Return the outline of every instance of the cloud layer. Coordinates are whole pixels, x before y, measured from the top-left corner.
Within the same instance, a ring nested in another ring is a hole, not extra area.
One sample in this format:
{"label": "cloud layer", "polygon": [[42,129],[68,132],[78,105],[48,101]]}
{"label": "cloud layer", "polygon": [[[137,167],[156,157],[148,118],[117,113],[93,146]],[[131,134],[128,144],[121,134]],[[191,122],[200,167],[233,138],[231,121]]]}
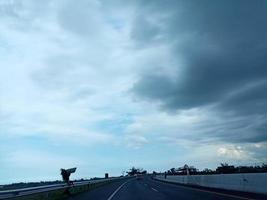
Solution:
{"label": "cloud layer", "polygon": [[[165,28],[160,31],[154,31],[154,35],[160,35],[162,39],[162,43],[168,43],[172,56],[177,60],[171,65],[175,70],[172,76],[160,73],[157,70],[144,73],[134,85],[133,90],[139,97],[152,101],[158,101],[163,109],[171,112],[196,108],[205,108],[214,111],[218,116],[223,118],[221,128],[226,130],[219,133],[215,128],[214,135],[227,141],[248,142],[255,142],[266,141],[266,105],[267,99],[266,92],[266,84],[267,70],[266,66],[267,24],[264,20],[266,17],[265,7],[267,6],[265,1],[257,1],[252,4],[248,1],[223,2],[217,1],[212,2],[208,1],[197,2],[193,1],[180,1],[176,4],[166,5],[166,13],[159,11],[164,7],[160,1],[157,3],[152,3],[145,6],[144,11],[153,10],[153,16],[159,17],[164,15],[163,23]],[[152,36],[148,36],[149,38],[144,39],[144,44]],[[217,126],[217,123],[213,123],[209,126]]]}
{"label": "cloud layer", "polygon": [[[191,0],[181,1],[120,1],[82,0],[78,2],[71,0],[64,1],[2,0],[0,6],[0,163],[4,168],[0,174],[6,181],[15,180],[12,176],[14,172],[13,165],[26,169],[27,162],[38,168],[36,172],[32,169],[32,176],[36,176],[40,167],[36,156],[40,155],[53,162],[59,160],[57,166],[44,166],[42,170],[46,172],[43,178],[62,165],[77,165],[81,170],[76,177],[101,176],[105,171],[118,175],[132,165],[150,170],[163,170],[170,167],[190,163],[200,167],[215,167],[220,161],[250,164],[266,161],[267,143],[267,97],[266,93],[267,87],[267,30],[266,13],[267,3],[263,0],[250,1],[242,0],[232,1],[206,0],[199,2]],[[27,180],[31,173],[24,176],[20,174],[19,180]]]}

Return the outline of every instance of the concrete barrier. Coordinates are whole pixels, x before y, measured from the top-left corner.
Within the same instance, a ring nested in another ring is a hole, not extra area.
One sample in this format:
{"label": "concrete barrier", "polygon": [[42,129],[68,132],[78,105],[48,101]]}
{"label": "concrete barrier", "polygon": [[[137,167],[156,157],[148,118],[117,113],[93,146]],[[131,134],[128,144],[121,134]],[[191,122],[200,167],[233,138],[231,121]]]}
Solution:
{"label": "concrete barrier", "polygon": [[156,179],[172,182],[190,185],[194,185],[213,188],[217,188],[231,190],[241,191],[246,192],[250,192],[267,194],[267,173],[243,173],[241,174],[227,174],[205,175],[168,175],[166,179],[165,180],[164,175],[158,175],[157,174]]}
{"label": "concrete barrier", "polygon": [[20,189],[8,190],[0,191],[0,199],[4,199],[25,200],[39,200],[43,199],[48,200],[63,199],[69,196],[66,193],[66,189],[69,189],[70,194],[72,194],[72,195],[86,191],[88,191],[92,189],[115,181],[120,181],[118,180],[133,178],[131,177],[113,177],[113,178],[94,180],[84,181],[74,182],[73,185],[69,186],[65,183],[61,184],[57,184],[41,186],[25,188]]}

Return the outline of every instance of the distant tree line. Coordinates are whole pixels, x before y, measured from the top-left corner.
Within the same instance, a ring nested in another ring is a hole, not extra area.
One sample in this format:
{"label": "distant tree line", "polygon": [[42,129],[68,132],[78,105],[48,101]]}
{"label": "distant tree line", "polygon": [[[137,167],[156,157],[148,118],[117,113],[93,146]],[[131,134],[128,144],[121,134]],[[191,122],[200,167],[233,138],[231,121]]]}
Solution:
{"label": "distant tree line", "polygon": [[15,183],[5,185],[4,184],[0,190],[9,190],[21,188],[34,187],[47,185],[56,184],[63,183],[63,182],[58,180],[56,181],[49,181],[33,182],[26,182],[28,183],[23,182]]}
{"label": "distant tree line", "polygon": [[232,173],[260,173],[267,172],[267,164],[265,164],[263,163],[260,167],[259,165],[251,166],[238,166],[230,165],[226,163],[221,163],[221,166],[217,167],[216,170],[217,173],[225,173],[223,174]]}
{"label": "distant tree line", "polygon": [[[215,170],[209,169],[207,168],[201,171],[196,168],[193,166],[184,165],[183,167],[176,168],[172,168],[166,171],[165,173],[168,175],[185,175],[189,173],[191,175],[198,175],[217,174],[224,174],[243,173],[262,173],[267,172],[267,164],[258,165],[252,166],[238,166],[230,165],[227,163],[221,163]],[[152,174],[156,174],[155,170]]]}
{"label": "distant tree line", "polygon": [[[48,181],[32,182],[24,182],[14,183],[10,184],[2,185],[2,187],[0,187],[0,191],[2,190],[6,190],[19,189],[31,187],[43,186],[47,185],[60,184],[64,183],[64,182],[60,180],[57,180],[53,181]],[[86,181],[89,179],[77,179],[79,180],[74,180],[74,182],[79,181]],[[92,178],[92,180],[99,179],[101,178]]]}
{"label": "distant tree line", "polygon": [[130,176],[141,174],[147,174],[147,171],[142,169],[143,168],[138,168],[132,167],[131,170],[130,168],[128,172],[127,170],[127,174]]}

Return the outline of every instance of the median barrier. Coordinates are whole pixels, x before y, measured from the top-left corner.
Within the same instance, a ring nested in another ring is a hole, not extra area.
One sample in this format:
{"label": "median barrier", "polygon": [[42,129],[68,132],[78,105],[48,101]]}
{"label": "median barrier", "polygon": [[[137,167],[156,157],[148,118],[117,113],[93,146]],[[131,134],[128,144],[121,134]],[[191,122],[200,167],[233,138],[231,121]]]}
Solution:
{"label": "median barrier", "polygon": [[68,196],[65,192],[67,188],[69,190],[71,195],[74,195],[83,192],[88,191],[101,186],[117,181],[124,179],[131,178],[129,177],[115,177],[117,178],[112,178],[95,180],[76,182],[74,182],[71,186],[64,184],[58,184],[45,186],[28,188],[20,189],[5,191],[0,191],[0,199],[29,200],[61,200],[67,198]]}
{"label": "median barrier", "polygon": [[222,189],[240,191],[245,192],[249,192],[267,194],[267,173],[241,173],[239,174],[224,174],[202,175],[168,175],[165,180],[164,175],[157,175],[153,178],[163,181],[176,183],[188,185],[192,185],[206,187]]}

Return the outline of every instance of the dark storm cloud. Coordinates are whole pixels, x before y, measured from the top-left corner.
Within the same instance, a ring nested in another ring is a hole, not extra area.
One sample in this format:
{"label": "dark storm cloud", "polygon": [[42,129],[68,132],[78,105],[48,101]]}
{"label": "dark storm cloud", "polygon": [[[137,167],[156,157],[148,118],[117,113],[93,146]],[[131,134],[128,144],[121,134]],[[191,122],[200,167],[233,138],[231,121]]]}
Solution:
{"label": "dark storm cloud", "polygon": [[157,41],[157,37],[160,31],[160,27],[156,26],[156,25],[149,22],[144,16],[140,15],[141,16],[136,17],[133,27],[133,29],[131,33],[131,37],[136,41],[137,41],[137,45],[141,46],[141,47],[145,45],[145,46]]}
{"label": "dark storm cloud", "polygon": [[237,112],[244,114],[266,114],[267,112],[267,82],[266,80],[265,82],[259,83],[255,85],[250,86],[240,91],[228,96],[227,98],[223,100],[219,106],[223,109],[231,110]]}
{"label": "dark storm cloud", "polygon": [[[164,16],[161,22],[164,26],[160,33],[154,32],[162,36],[162,43],[170,45],[172,50],[172,56],[177,59],[177,65],[172,67],[182,69],[176,79],[171,79],[165,75],[160,75],[152,71],[148,74],[143,74],[133,87],[133,92],[138,96],[147,100],[160,102],[163,108],[170,110],[189,109],[204,106],[211,106],[219,112],[231,112],[237,115],[262,115],[261,122],[253,127],[247,128],[246,132],[242,133],[244,137],[237,136],[237,140],[256,141],[267,141],[266,128],[267,100],[267,88],[266,84],[267,76],[267,1],[254,1],[171,1],[167,4],[161,1],[150,1],[142,6],[142,12],[150,12],[150,17]],[[150,42],[150,35],[144,34],[141,41],[145,42],[144,36]],[[227,134],[222,133],[218,137],[227,138]],[[236,131],[230,129],[232,134],[236,132],[240,133],[243,129]],[[179,65],[179,59],[183,60],[183,66]],[[249,121],[243,120],[243,127]],[[133,39],[138,40],[135,36]]]}
{"label": "dark storm cloud", "polygon": [[267,120],[266,116],[260,116],[255,115],[251,116],[245,116],[238,118],[231,116],[227,117],[229,118],[224,118],[223,122],[216,123],[216,122],[211,120],[209,125],[205,124],[210,128],[204,128],[200,129],[201,134],[193,137],[197,138],[195,139],[200,141],[206,138],[214,139],[219,140],[236,143],[249,142],[256,143],[260,142],[267,141],[267,133],[266,135],[267,127]]}

